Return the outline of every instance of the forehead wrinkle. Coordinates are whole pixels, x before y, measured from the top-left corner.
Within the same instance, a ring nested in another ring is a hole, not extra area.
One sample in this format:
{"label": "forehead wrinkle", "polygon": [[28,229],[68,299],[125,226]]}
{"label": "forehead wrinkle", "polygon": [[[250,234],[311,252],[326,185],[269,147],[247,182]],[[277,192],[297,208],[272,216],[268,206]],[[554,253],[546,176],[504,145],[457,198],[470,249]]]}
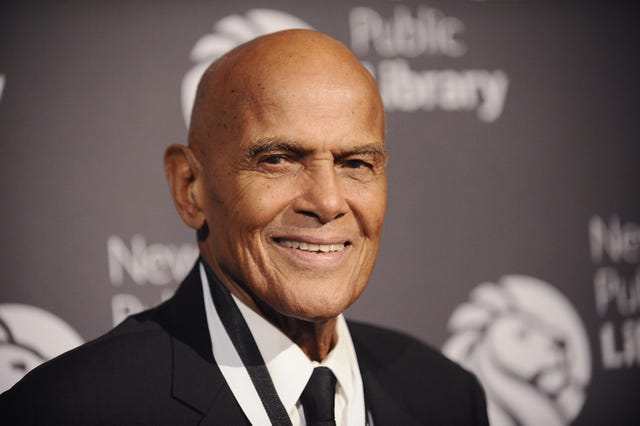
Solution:
{"label": "forehead wrinkle", "polygon": [[[303,82],[319,92],[323,90],[339,91],[357,86],[361,95],[366,96],[372,118],[376,115],[385,134],[384,113],[379,92],[372,76],[343,44],[329,37],[313,31],[293,30],[260,37],[235,48],[214,62],[206,71],[198,87],[189,130],[189,145],[206,155],[219,144],[233,139],[237,142],[246,120],[268,119],[275,115],[286,99],[297,100],[295,90],[287,89],[294,78],[299,84]],[[323,104],[319,98],[318,105],[329,110],[331,106]]]}

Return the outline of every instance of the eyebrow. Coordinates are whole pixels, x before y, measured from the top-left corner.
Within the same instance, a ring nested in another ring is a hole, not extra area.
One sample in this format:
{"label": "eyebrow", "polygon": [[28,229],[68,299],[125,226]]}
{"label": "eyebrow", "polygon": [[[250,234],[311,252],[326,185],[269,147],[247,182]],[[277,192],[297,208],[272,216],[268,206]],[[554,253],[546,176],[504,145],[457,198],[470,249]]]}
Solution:
{"label": "eyebrow", "polygon": [[251,145],[248,152],[250,157],[252,158],[266,152],[283,151],[293,153],[299,155],[303,155],[309,151],[304,149],[299,143],[285,139],[275,138],[259,138]]}
{"label": "eyebrow", "polygon": [[[294,141],[278,138],[259,138],[253,143],[248,152],[250,157],[255,157],[263,153],[278,151],[289,152],[299,156],[303,156],[313,150],[304,147],[299,143]],[[341,159],[352,156],[363,155],[368,155],[383,159],[387,157],[383,143],[368,143],[341,150],[335,154],[336,159]]]}
{"label": "eyebrow", "polygon": [[352,156],[365,155],[381,158],[386,158],[386,154],[383,143],[369,143],[367,144],[359,145],[349,149],[344,150],[340,152],[336,155],[336,158],[340,159]]}

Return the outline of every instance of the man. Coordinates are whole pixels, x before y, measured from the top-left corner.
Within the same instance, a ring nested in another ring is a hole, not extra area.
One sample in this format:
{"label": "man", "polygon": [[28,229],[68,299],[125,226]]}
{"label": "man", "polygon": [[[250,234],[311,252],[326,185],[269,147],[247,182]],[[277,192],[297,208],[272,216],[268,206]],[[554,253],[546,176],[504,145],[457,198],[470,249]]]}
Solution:
{"label": "man", "polygon": [[415,340],[393,332],[345,321],[341,313],[361,295],[371,274],[377,255],[386,204],[385,118],[381,99],[372,76],[343,45],[317,31],[291,30],[260,37],[233,50],[211,65],[200,82],[191,119],[188,146],[171,145],[165,153],[165,167],[174,202],[183,221],[197,232],[201,257],[172,299],[156,308],[130,318],[110,333],[35,370],[3,397],[1,406],[20,424],[213,424],[470,425],[487,423],[483,392],[473,376]]}

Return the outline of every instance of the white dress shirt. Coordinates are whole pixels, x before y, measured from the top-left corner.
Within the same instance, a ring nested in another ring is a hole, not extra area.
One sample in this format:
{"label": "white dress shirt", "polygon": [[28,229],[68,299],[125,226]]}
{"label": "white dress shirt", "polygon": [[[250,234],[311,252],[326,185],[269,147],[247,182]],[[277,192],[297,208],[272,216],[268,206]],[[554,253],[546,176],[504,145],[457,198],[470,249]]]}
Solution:
{"label": "white dress shirt", "polygon": [[[305,426],[304,410],[299,399],[315,367],[321,365],[329,367],[337,379],[335,403],[335,416],[337,425],[356,426],[365,426],[365,407],[362,381],[352,340],[344,317],[340,315],[336,324],[337,338],[336,345],[321,363],[309,360],[302,350],[282,332],[235,297],[233,298],[245,320],[254,338],[274,384],[277,393],[294,426]],[[201,278],[206,316],[212,343],[213,356],[230,388],[243,411],[253,425],[269,425],[270,421],[250,377],[220,320],[212,299],[204,267],[201,263],[199,267]]]}

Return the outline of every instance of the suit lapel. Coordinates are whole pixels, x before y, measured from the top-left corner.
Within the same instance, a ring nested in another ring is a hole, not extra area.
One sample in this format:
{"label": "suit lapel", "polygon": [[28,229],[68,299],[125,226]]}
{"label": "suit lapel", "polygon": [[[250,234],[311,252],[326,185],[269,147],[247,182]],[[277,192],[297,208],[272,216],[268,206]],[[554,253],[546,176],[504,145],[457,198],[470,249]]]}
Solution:
{"label": "suit lapel", "polygon": [[370,411],[374,426],[381,425],[395,424],[408,426],[415,425],[420,425],[421,423],[411,416],[403,406],[399,404],[394,396],[390,394],[384,384],[379,381],[374,372],[364,369],[360,364],[367,409]]}
{"label": "suit lapel", "polygon": [[[395,387],[391,386],[393,378],[389,379],[384,372],[384,366],[379,364],[376,360],[376,355],[366,343],[358,332],[358,328],[350,322],[349,326],[357,357],[363,384],[367,409],[371,414],[374,426],[378,425],[397,424],[405,426],[420,425],[422,423],[412,417],[402,402],[401,396],[396,394],[391,390]],[[384,348],[378,348],[378,350],[384,350]]]}
{"label": "suit lapel", "polygon": [[173,386],[172,393],[175,398],[192,407],[203,415],[200,425],[239,424],[247,423],[245,416],[234,397],[217,365],[200,357],[189,347],[175,338],[173,343],[174,357]]}
{"label": "suit lapel", "polygon": [[209,332],[207,325],[201,286],[197,264],[185,279],[172,299],[160,307],[160,324],[171,334],[173,364],[171,393],[173,397],[200,413],[203,417],[200,424],[248,424],[245,416],[227,384],[213,357]]}

